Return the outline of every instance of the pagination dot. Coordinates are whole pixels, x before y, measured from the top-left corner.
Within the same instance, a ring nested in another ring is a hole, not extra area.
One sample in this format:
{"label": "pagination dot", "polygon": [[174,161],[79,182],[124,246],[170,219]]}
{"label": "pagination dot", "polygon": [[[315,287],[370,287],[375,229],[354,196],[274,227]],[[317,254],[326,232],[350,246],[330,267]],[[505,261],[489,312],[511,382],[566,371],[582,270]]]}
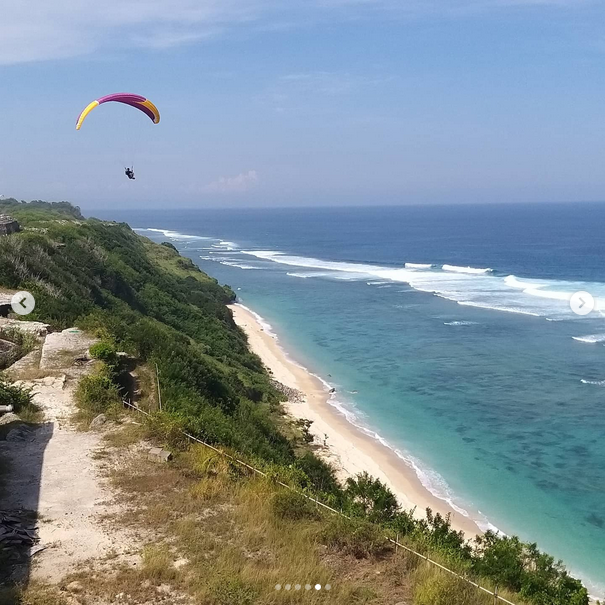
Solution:
{"label": "pagination dot", "polygon": [[321,584],[317,584],[316,583],[315,588],[317,591],[321,590]]}

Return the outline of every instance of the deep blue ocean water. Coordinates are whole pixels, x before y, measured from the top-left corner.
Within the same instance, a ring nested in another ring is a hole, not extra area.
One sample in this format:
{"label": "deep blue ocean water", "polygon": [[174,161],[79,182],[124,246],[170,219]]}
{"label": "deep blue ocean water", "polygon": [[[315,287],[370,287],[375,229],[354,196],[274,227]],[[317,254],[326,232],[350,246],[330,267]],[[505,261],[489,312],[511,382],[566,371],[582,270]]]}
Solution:
{"label": "deep blue ocean water", "polygon": [[[334,402],[355,422],[376,431],[414,467],[427,488],[481,522],[538,543],[541,548],[564,560],[571,570],[590,582],[591,591],[605,595],[605,204],[562,205],[529,205],[245,210],[95,211],[92,216],[125,221],[155,241],[170,241],[208,273],[233,287],[241,301],[264,317],[296,359],[338,388]],[[570,311],[569,296],[582,289],[596,298],[596,310],[583,318]]]}

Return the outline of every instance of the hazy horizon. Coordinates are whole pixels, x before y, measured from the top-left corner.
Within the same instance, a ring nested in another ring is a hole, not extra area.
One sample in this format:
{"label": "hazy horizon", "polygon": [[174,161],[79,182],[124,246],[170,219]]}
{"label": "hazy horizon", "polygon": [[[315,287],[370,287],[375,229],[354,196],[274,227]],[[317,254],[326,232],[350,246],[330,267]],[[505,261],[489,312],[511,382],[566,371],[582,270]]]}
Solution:
{"label": "hazy horizon", "polygon": [[[601,73],[605,47],[599,25],[605,15],[605,6],[592,0],[457,0],[449,1],[333,0],[293,1],[284,7],[269,0],[210,1],[109,0],[101,6],[86,7],[76,0],[60,0],[51,6],[38,0],[25,11],[10,0],[0,0],[0,75],[5,93],[0,100],[0,136],[5,148],[0,167],[0,194],[25,199],[67,200],[84,208],[161,207],[168,204],[184,207],[256,207],[604,201],[605,173],[600,166],[604,151],[602,105],[605,83]],[[73,128],[77,115],[91,100],[119,90],[140,93],[156,103],[163,118],[157,127],[133,108],[108,104],[94,111],[79,132]],[[137,180],[130,183],[123,174],[124,165],[134,163]]]}

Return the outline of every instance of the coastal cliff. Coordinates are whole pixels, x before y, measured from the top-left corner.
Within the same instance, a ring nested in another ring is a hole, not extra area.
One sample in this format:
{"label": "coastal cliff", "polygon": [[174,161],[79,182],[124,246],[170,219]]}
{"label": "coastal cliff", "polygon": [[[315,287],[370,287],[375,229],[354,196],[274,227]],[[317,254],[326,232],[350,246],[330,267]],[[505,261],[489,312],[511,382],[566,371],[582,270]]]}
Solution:
{"label": "coastal cliff", "polygon": [[[164,499],[190,521],[187,531],[168,513],[156,510],[155,525],[165,524],[178,539],[173,551],[164,539],[154,545],[155,570],[143,579],[177,588],[204,603],[272,603],[278,590],[299,586],[300,601],[304,600],[306,583],[333,587],[330,603],[392,603],[395,595],[403,604],[432,605],[443,603],[478,604],[494,602],[470,585],[393,546],[384,536],[401,539],[412,549],[506,596],[516,604],[586,605],[587,591],[558,563],[532,545],[488,533],[474,541],[452,527],[449,517],[429,511],[420,518],[400,507],[393,493],[380,481],[364,473],[340,483],[333,469],[316,454],[319,444],[311,442],[306,427],[283,413],[284,394],[257,355],[250,351],[245,333],[235,324],[229,305],[235,298],[233,291],[202,272],[192,261],[179,255],[172,245],[158,245],[134,233],[128,225],[83,218],[77,208],[62,204],[10,202],[0,207],[20,222],[24,230],[0,239],[0,288],[31,291],[37,304],[27,319],[48,323],[56,332],[75,326],[97,339],[98,373],[87,378],[78,394],[85,429],[95,413],[114,414],[117,425],[132,412],[121,408],[120,400],[133,394],[123,376],[147,376],[148,392],[160,385],[162,409],[159,405],[160,392],[145,401],[149,419],[136,437],[161,444],[177,454],[169,469],[149,468],[145,481],[153,500]],[[184,433],[229,453],[262,472],[262,479],[251,477],[239,466],[191,445]],[[121,468],[119,487],[125,495],[145,503],[146,510],[155,505],[132,478],[135,471]],[[346,515],[340,519],[311,505],[299,494],[310,495]],[[200,551],[214,552],[212,570]],[[193,579],[215,573],[203,587]],[[209,517],[221,519],[220,525],[209,530]],[[295,491],[279,489],[278,482]]]}

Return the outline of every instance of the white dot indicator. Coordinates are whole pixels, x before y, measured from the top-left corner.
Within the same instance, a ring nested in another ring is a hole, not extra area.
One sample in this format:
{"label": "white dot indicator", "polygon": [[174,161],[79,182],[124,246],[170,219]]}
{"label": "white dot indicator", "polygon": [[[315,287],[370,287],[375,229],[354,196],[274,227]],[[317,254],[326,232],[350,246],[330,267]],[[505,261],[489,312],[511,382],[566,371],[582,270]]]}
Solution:
{"label": "white dot indicator", "polygon": [[321,584],[317,584],[316,583],[315,588],[317,591],[321,590]]}
{"label": "white dot indicator", "polygon": [[310,584],[306,584],[305,586],[305,590],[307,590],[307,591],[311,589],[312,588]]}
{"label": "white dot indicator", "polygon": [[301,585],[300,584],[296,584],[294,588],[295,588],[296,591],[299,591],[301,589]]}
{"label": "white dot indicator", "polygon": [[276,584],[275,589],[279,591],[280,589],[281,591],[281,584]]}
{"label": "white dot indicator", "polygon": [[331,585],[330,584],[326,584],[324,588],[325,588],[326,591],[329,591],[331,589]]}
{"label": "white dot indicator", "polygon": [[291,588],[291,585],[290,584],[287,584],[286,583],[285,588],[288,592]]}

